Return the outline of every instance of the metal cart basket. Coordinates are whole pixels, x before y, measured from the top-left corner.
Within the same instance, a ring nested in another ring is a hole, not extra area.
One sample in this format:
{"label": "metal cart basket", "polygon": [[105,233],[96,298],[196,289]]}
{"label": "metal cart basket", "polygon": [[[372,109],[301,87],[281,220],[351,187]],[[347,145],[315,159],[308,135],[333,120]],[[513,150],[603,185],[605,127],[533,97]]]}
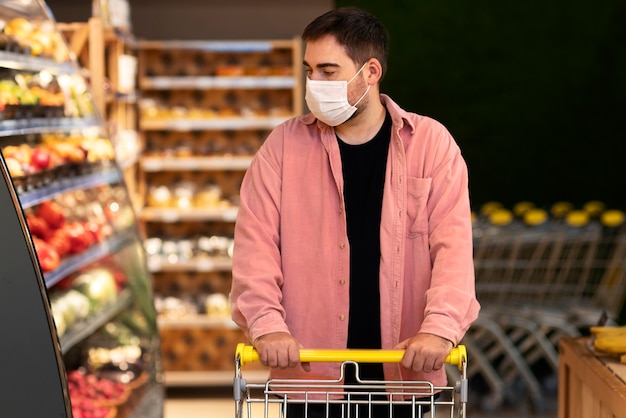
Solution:
{"label": "metal cart basket", "polygon": [[[358,363],[400,363],[404,350],[381,350],[359,349],[333,350],[300,349],[301,362],[334,362],[341,363],[340,374],[337,379],[323,380],[270,379],[263,383],[249,383],[242,375],[242,368],[246,363],[258,361],[258,354],[252,346],[239,344],[236,350],[234,388],[235,412],[237,418],[260,416],[267,418],[313,418],[313,409],[324,418],[378,418],[382,407],[386,416],[393,418],[397,406],[404,409],[403,416],[409,413],[412,418],[418,418],[423,416],[438,417],[465,417],[468,393],[468,382],[466,377],[467,357],[465,346],[460,345],[454,348],[446,359],[446,364],[457,366],[460,372],[458,381],[452,386],[436,386],[426,381],[385,381],[363,380],[359,378]],[[353,365],[356,371],[357,384],[349,385],[343,384],[346,365]],[[288,414],[288,405],[299,405],[300,411],[298,415]]]}

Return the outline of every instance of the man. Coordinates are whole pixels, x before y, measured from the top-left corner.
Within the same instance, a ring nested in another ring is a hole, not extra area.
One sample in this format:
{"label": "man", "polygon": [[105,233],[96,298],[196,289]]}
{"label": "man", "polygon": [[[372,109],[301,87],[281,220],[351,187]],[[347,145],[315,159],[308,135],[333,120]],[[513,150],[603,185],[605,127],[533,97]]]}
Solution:
{"label": "man", "polygon": [[443,360],[476,318],[480,307],[475,298],[467,169],[456,143],[444,127],[432,119],[405,111],[378,90],[387,66],[387,34],[380,21],[361,9],[343,8],[323,14],[308,25],[302,36],[305,43],[306,101],[312,113],[286,121],[271,132],[247,172],[240,190],[241,203],[236,225],[231,300],[234,319],[257,349],[262,363],[272,368],[272,378],[337,378],[339,364],[300,364],[299,348],[393,348],[405,350],[401,364],[363,366],[365,377],[390,380],[428,380],[439,386],[447,383]]}

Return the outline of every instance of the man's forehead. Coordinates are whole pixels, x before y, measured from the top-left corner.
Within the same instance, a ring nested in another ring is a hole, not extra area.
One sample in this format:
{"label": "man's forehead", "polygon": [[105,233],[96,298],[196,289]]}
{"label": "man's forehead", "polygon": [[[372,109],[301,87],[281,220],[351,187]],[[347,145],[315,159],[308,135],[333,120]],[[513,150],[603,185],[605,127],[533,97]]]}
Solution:
{"label": "man's forehead", "polygon": [[304,56],[304,64],[314,68],[330,67],[339,67],[348,65],[351,61],[345,50],[345,48],[341,45],[332,37],[326,37],[318,40],[306,42]]}

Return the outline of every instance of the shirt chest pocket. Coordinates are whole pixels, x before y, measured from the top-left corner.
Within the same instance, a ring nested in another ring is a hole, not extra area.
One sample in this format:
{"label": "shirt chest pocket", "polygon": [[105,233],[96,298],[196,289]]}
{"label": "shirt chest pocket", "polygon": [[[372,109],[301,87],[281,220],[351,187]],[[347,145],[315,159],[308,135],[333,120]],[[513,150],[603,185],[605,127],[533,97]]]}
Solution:
{"label": "shirt chest pocket", "polygon": [[409,177],[407,184],[407,199],[408,235],[410,239],[428,233],[428,219],[427,204],[432,182],[432,178],[421,178]]}

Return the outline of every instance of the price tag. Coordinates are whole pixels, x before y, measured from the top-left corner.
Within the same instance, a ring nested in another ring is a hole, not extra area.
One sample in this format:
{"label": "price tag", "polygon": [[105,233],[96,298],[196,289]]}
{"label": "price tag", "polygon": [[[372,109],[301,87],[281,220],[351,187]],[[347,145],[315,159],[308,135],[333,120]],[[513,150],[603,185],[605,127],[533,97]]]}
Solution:
{"label": "price tag", "polygon": [[147,158],[142,160],[142,165],[145,171],[158,171],[162,170],[162,163],[160,159],[151,158]]}
{"label": "price tag", "polygon": [[199,259],[196,263],[196,269],[199,271],[205,272],[212,271],[215,269],[215,265],[213,261],[207,258],[202,258],[204,259]]}
{"label": "price tag", "polygon": [[165,210],[161,212],[160,216],[163,222],[175,222],[179,221],[180,217],[180,213],[178,211],[172,210]]}
{"label": "price tag", "polygon": [[148,258],[147,263],[148,269],[152,272],[156,272],[161,271],[162,267],[161,258],[157,256],[153,256]]}
{"label": "price tag", "polygon": [[238,211],[237,207],[232,209],[226,209],[222,214],[222,218],[223,220],[228,222],[232,222],[236,221]]}

